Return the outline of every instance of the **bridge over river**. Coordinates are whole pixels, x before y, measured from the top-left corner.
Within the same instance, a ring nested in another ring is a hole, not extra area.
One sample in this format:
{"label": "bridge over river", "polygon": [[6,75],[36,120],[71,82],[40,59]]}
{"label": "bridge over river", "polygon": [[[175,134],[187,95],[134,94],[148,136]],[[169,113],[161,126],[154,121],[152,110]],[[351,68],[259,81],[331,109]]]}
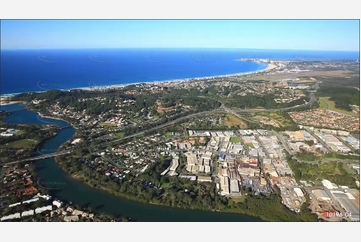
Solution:
{"label": "bridge over river", "polygon": [[32,157],[24,159],[11,162],[4,163],[3,165],[10,165],[19,163],[27,161],[33,161],[38,160],[45,159],[62,155],[69,154],[72,152],[68,150],[66,151],[57,152],[53,153],[45,154],[34,157]]}

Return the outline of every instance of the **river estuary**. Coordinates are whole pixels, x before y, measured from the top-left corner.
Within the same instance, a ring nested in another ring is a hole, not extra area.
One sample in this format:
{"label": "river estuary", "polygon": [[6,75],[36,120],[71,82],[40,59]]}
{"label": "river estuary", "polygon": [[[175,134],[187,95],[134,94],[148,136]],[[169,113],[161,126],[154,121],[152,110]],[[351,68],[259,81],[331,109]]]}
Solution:
{"label": "river estuary", "polygon": [[[189,210],[173,208],[140,203],[118,197],[88,186],[80,181],[72,178],[59,167],[55,162],[54,158],[49,158],[35,162],[35,171],[42,184],[49,184],[50,187],[57,188],[49,190],[50,195],[61,200],[71,201],[76,204],[83,207],[91,207],[95,213],[106,213],[115,216],[121,215],[132,218],[140,222],[258,222],[263,220],[251,216],[236,214],[194,210]],[[2,120],[4,123],[15,124],[35,124],[39,125],[52,124],[56,124],[61,127],[68,127],[59,131],[57,135],[43,144],[42,146],[38,148],[39,154],[43,154],[56,152],[61,145],[72,138],[77,131],[66,122],[61,120],[40,117],[37,113],[26,110],[22,104],[13,104],[11,105],[1,106],[1,110],[11,112],[11,114]]]}

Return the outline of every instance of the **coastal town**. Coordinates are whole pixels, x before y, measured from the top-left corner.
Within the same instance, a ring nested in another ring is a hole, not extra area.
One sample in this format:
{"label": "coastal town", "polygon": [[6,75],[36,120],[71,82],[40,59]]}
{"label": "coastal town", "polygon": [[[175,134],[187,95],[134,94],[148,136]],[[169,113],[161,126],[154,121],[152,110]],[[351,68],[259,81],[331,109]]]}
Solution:
{"label": "coastal town", "polygon": [[[322,86],[326,82],[314,74],[328,68],[338,69],[342,67],[355,68],[355,62],[310,62],[278,61],[259,59],[257,61],[270,64],[268,69],[254,73],[159,83],[150,83],[108,88],[92,87],[86,90],[55,91],[4,98],[8,102],[24,102],[28,109],[38,113],[39,124],[46,125],[45,118],[54,118],[64,120],[70,125],[59,130],[65,130],[72,126],[77,132],[58,150],[41,149],[44,153],[69,152],[53,159],[63,170],[92,187],[105,190],[113,194],[161,205],[199,208],[205,210],[212,204],[214,210],[219,211],[238,208],[243,200],[265,198],[276,195],[280,205],[294,216],[306,213],[312,214],[318,221],[360,221],[359,163],[360,145],[359,104],[349,103],[350,110],[340,112],[338,108],[330,108],[340,101],[332,98],[334,94]],[[117,220],[59,200],[48,195],[46,183],[34,179],[34,172],[30,169],[36,161],[19,162],[2,157],[1,172],[1,221],[113,221]],[[15,128],[2,128],[2,139],[16,138],[23,128],[19,126]],[[355,88],[339,89],[339,94],[343,92],[360,93]],[[7,149],[9,142],[2,145],[0,149]],[[325,107],[323,97],[330,97]],[[256,61],[251,58],[242,61]]]}

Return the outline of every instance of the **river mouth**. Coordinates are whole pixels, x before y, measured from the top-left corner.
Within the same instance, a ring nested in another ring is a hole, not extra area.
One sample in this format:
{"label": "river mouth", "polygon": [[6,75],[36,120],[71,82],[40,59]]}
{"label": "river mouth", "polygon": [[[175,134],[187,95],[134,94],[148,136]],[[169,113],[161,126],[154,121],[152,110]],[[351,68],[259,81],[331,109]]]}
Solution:
{"label": "river mouth", "polygon": [[[88,186],[81,181],[72,177],[60,168],[53,158],[46,159],[35,161],[35,171],[38,184],[45,189],[47,189],[50,195],[58,199],[65,201],[70,201],[79,206],[86,208],[90,208],[93,212],[110,214],[115,217],[128,217],[141,222],[262,222],[262,220],[256,217],[246,215],[229,213],[194,210],[175,208],[141,203],[118,197],[101,190]],[[54,119],[50,121],[63,127],[70,126],[69,128],[61,129],[56,136],[49,140],[39,147],[39,151],[52,151],[57,150],[63,144],[74,137],[76,130],[64,121]],[[17,112],[12,113],[3,120],[5,123],[18,124],[23,124],[25,119],[25,124],[32,123],[41,125],[45,124],[36,118],[38,114],[27,110],[22,110]],[[18,108],[19,104],[15,104],[14,108]]]}

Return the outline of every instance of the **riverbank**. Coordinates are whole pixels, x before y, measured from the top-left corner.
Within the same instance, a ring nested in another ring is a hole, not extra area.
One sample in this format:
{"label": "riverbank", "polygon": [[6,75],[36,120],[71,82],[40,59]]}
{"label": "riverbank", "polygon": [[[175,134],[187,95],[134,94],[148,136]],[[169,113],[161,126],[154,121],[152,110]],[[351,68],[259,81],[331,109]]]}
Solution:
{"label": "riverbank", "polygon": [[[177,209],[182,209],[185,211],[201,211],[210,212],[216,214],[225,214],[244,215],[260,219],[265,222],[288,221],[317,221],[311,213],[305,211],[301,214],[297,214],[286,209],[281,203],[280,196],[279,198],[276,194],[272,194],[269,196],[264,197],[260,196],[247,196],[244,202],[237,204],[239,205],[229,205],[230,207],[219,209],[205,209],[185,207],[175,206],[170,206],[162,203],[158,203],[151,201],[143,201],[138,199],[133,196],[120,193],[103,186],[98,186],[96,187],[88,182],[87,181],[88,179],[82,175],[75,173],[72,174],[61,168],[60,164],[59,167],[73,179],[75,179],[83,183],[92,188],[103,191],[110,194],[120,198],[123,198],[127,200],[146,205],[147,204],[155,205],[159,207],[167,207],[170,209],[174,208]],[[258,206],[262,206],[264,209],[259,210]],[[230,200],[232,204],[237,203]]]}
{"label": "riverbank", "polygon": [[58,163],[59,167],[67,174],[73,179],[74,179],[83,183],[92,188],[106,192],[112,195],[138,203],[145,204],[149,204],[157,206],[164,207],[180,209],[197,211],[203,211],[215,213],[233,214],[246,215],[258,218],[263,219],[262,216],[257,215],[253,214],[249,214],[238,212],[235,210],[227,210],[205,209],[196,209],[188,207],[172,206],[164,205],[166,204],[157,203],[150,201],[144,202],[146,201],[141,201],[138,199],[132,196],[113,191],[110,189],[103,186],[98,187],[92,186],[88,181],[87,183],[87,178],[82,175],[75,173],[76,174],[69,173],[64,169],[60,166],[56,158],[55,159],[56,163]]}
{"label": "riverbank", "polygon": [[210,212],[216,214],[231,214],[243,216],[244,215],[260,219],[265,222],[279,222],[281,221],[288,222],[292,221],[297,222],[305,221],[306,222],[316,222],[317,218],[309,211],[307,209],[309,202],[303,206],[303,210],[299,215],[285,208],[281,202],[281,198],[276,194],[272,194],[269,196],[246,196],[244,201],[239,203],[232,201],[230,206],[219,210],[213,209],[196,209],[187,207],[171,206],[164,204],[156,203],[152,201],[142,201],[132,196],[119,193],[105,187],[95,187],[85,181],[86,179],[84,176],[76,174],[70,174],[65,171],[68,174],[73,178],[89,186],[121,198],[138,203],[146,205],[147,204],[155,205],[158,207],[165,207],[179,209],[186,211],[201,211]]}
{"label": "riverbank", "polygon": [[[64,169],[60,166],[59,166],[63,171],[67,173],[71,178],[79,181],[83,183],[92,188],[104,191],[112,195],[139,203],[146,204],[146,203],[139,200],[132,196],[112,191],[112,190],[103,186],[98,187],[92,186],[89,182],[85,181],[88,179],[83,176],[84,175],[76,174],[77,173],[74,174],[70,173]],[[179,207],[175,206],[169,206],[162,204],[148,201],[147,204],[151,204],[153,205],[166,207],[173,208],[187,209],[194,210],[200,210],[202,209],[196,209]],[[202,210],[204,211],[214,211],[212,210]],[[58,161],[55,158],[55,160],[57,163],[59,165]]]}

